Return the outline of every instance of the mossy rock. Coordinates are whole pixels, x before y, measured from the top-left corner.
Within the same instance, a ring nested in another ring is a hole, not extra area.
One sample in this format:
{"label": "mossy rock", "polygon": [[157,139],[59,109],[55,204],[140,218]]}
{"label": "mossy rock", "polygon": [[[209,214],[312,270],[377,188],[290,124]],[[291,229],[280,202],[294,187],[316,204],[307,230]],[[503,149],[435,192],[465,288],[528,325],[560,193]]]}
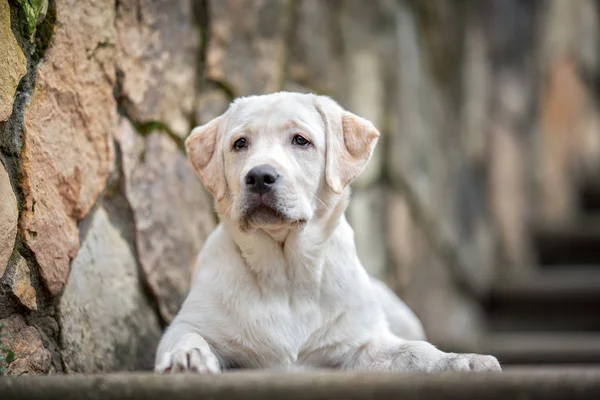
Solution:
{"label": "mossy rock", "polygon": [[26,24],[25,28],[26,34],[30,37],[34,34],[36,27],[38,23],[38,18],[42,19],[46,12],[48,5],[48,0],[14,0],[24,15]]}

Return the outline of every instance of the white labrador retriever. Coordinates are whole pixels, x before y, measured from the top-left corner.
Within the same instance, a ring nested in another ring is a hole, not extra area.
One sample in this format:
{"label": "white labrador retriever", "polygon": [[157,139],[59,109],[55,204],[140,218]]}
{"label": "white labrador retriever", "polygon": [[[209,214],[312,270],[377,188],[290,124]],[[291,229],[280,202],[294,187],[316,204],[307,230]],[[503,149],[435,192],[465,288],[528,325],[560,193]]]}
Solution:
{"label": "white labrador retriever", "polygon": [[348,185],[361,171],[369,159],[379,136],[377,129],[368,121],[344,110],[329,97],[282,92],[274,94],[241,98],[235,101],[223,115],[192,131],[186,142],[187,153],[202,182],[214,196],[221,223],[209,237],[197,261],[197,268],[189,296],[162,339],[157,350],[155,370],[161,373],[191,371],[202,373],[216,373],[228,368],[336,368],[350,370],[402,371],[500,371],[499,362],[493,356],[445,353],[426,342],[420,322],[404,303],[384,285],[368,276],[357,256],[352,229],[343,214],[350,196]]}

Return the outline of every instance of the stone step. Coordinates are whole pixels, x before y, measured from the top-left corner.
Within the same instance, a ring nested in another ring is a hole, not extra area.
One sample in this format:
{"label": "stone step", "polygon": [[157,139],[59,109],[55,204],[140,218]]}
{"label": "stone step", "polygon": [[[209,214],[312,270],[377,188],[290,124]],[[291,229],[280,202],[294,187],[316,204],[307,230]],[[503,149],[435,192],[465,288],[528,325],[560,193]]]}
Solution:
{"label": "stone step", "polygon": [[577,312],[569,314],[565,310],[558,315],[536,314],[530,312],[507,315],[508,314],[493,314],[487,316],[486,326],[489,331],[496,332],[546,332],[550,333],[571,332],[575,331],[587,333],[590,332],[600,332],[600,315],[591,315],[586,312]]}
{"label": "stone step", "polygon": [[548,270],[536,271],[529,276],[516,281],[506,282],[495,287],[485,305],[489,329],[493,331],[522,330],[547,330],[556,331],[567,330],[600,331],[600,269],[595,269],[573,266],[564,266]]}
{"label": "stone step", "polygon": [[600,211],[600,184],[597,176],[593,179],[588,181],[583,184],[580,191],[579,196],[579,203],[578,205],[580,210],[585,213],[595,213]]}
{"label": "stone step", "polygon": [[186,374],[163,376],[148,374],[116,374],[89,376],[32,376],[0,379],[0,397],[4,400],[55,400],[104,399],[155,400],[176,399],[180,400],[225,399],[229,400],[246,399],[280,399],[284,400],[317,399],[389,399],[396,398],[405,400],[422,399],[470,400],[475,399],[503,400],[508,399],[544,399],[595,400],[600,398],[600,368],[524,368],[508,369],[502,373],[459,374],[455,373],[427,374],[355,373],[331,371],[316,371],[297,373],[275,373],[262,371],[248,372],[233,372],[212,376],[202,376]]}
{"label": "stone step", "polygon": [[600,333],[578,332],[563,332],[559,333],[539,332],[514,332],[510,333],[490,333],[483,342],[483,346],[477,350],[496,356],[502,364],[591,364],[600,363]]}
{"label": "stone step", "polygon": [[557,266],[551,269],[535,270],[528,275],[517,280],[502,282],[497,285],[493,290],[493,296],[506,299],[513,299],[517,301],[546,300],[557,296],[563,299],[581,298],[582,299],[600,299],[600,263],[594,268],[578,265],[565,265]]}
{"label": "stone step", "polygon": [[538,224],[534,230],[533,237],[533,245],[536,250],[539,264],[543,266],[567,264],[574,264],[600,266],[600,215],[596,213],[592,215],[582,217],[576,220],[558,224]]}

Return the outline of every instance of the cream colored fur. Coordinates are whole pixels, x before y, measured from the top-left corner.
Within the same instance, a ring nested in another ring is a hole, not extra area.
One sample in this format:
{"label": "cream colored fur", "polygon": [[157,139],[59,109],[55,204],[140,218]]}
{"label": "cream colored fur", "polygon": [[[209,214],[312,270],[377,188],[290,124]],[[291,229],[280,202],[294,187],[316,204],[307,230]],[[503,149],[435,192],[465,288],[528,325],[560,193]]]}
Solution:
{"label": "cream colored fur", "polygon": [[[405,304],[382,283],[369,277],[357,256],[352,229],[343,214],[349,199],[348,184],[359,174],[370,157],[379,135],[372,123],[346,111],[328,97],[282,92],[275,94],[242,98],[235,101],[225,114],[203,126],[194,129],[186,142],[188,155],[204,184],[213,194],[221,223],[209,237],[197,261],[197,267],[189,295],[178,314],[165,333],[157,350],[155,370],[162,373],[187,371],[215,373],[231,368],[336,368],[350,370],[404,371],[496,371],[501,369],[494,356],[445,353],[426,342],[420,322]],[[257,165],[271,165],[280,175],[272,194],[258,198],[250,194],[246,186],[246,174]],[[256,201],[269,203],[270,210],[259,212],[251,207]],[[305,147],[295,144],[295,135],[300,135],[312,143]],[[242,137],[248,146],[237,151],[233,144]]]}

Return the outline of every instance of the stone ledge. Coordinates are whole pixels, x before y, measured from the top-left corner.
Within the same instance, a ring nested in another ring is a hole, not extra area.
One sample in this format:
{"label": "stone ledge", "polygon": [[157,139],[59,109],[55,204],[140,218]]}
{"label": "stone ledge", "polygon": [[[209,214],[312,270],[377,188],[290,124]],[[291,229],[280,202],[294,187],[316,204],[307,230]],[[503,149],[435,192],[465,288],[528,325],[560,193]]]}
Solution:
{"label": "stone ledge", "polygon": [[589,368],[513,368],[503,373],[473,374],[396,374],[350,373],[327,371],[317,371],[301,373],[247,372],[233,372],[215,376],[180,375],[160,376],[147,373],[130,373],[87,376],[34,376],[15,378],[0,378],[0,398],[4,400],[28,399],[35,400],[116,399],[145,400],[178,398],[182,400],[219,399],[283,399],[287,400],[336,398],[345,399],[359,399],[400,398],[404,400],[442,398],[447,400],[460,399],[571,399],[600,399],[600,367]]}

